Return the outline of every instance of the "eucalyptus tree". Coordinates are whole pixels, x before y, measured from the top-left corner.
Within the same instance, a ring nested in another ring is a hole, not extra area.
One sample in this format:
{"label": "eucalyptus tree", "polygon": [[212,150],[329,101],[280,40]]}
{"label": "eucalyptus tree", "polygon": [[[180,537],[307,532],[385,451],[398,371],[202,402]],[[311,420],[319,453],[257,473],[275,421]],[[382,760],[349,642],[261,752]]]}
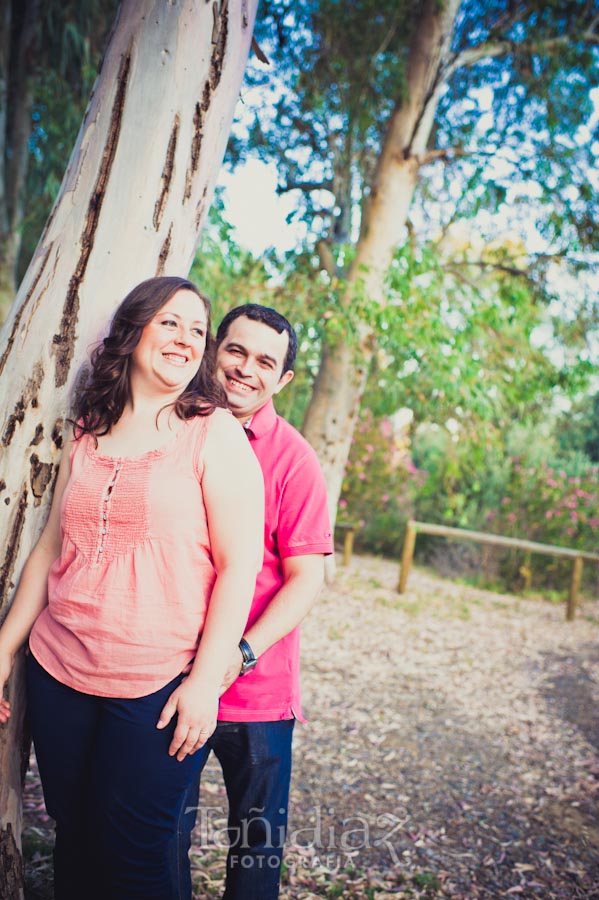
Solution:
{"label": "eucalyptus tree", "polygon": [[116,0],[49,0],[43,4],[36,0],[7,0],[2,7],[0,22],[0,235],[0,319],[4,318],[14,298],[19,279],[34,249],[59,187],[96,73],[99,57],[118,4]]}
{"label": "eucalyptus tree", "polygon": [[[558,259],[577,265],[597,243],[595,207],[597,186],[589,163],[597,151],[596,124],[590,90],[597,84],[598,11],[595,3],[584,0],[498,0],[482,3],[477,0],[357,0],[351,4],[328,0],[300,4],[272,0],[262,21],[259,41],[278,67],[279,81],[272,79],[272,104],[263,95],[248,133],[250,145],[279,165],[281,191],[297,191],[299,211],[310,219],[318,256],[319,279],[327,281],[332,306],[325,328],[320,363],[303,429],[317,450],[328,481],[332,510],[336,505],[353,428],[378,339],[373,325],[386,302],[388,269],[396,249],[408,240],[418,242],[423,231],[439,228],[439,220],[485,210],[492,215],[505,208],[522,230],[543,235],[542,253],[527,258],[525,274],[541,293],[543,269]],[[269,74],[256,74],[256,79],[268,85]],[[508,258],[496,264],[513,268]]]}
{"label": "eucalyptus tree", "polygon": [[[126,0],[120,6],[110,42],[56,202],[0,335],[0,446],[3,458],[0,479],[1,510],[0,616],[9,604],[23,562],[43,524],[56,471],[70,391],[90,347],[98,339],[111,311],[134,284],[149,276],[189,271],[224,151],[249,48],[257,2],[174,3],[169,0],[142,3]],[[8,684],[15,715],[0,733],[0,896],[13,900],[23,896],[20,848],[23,695],[20,659]]]}

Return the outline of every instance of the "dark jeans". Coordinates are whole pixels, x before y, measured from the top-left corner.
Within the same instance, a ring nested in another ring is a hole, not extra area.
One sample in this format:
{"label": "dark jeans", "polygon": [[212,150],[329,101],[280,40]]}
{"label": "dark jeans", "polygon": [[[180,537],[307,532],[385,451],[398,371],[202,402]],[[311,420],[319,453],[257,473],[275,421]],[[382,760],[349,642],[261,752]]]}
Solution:
{"label": "dark jeans", "polygon": [[[222,768],[229,806],[228,831],[230,845],[226,869],[226,884],[222,900],[277,900],[279,893],[280,870],[287,823],[289,789],[291,772],[291,750],[293,730],[295,719],[270,722],[219,723],[209,742]],[[188,796],[185,813],[182,819],[182,854],[188,849],[198,807],[200,772]]]}
{"label": "dark jeans", "polygon": [[179,825],[189,787],[195,780],[209,753],[207,746],[179,763],[167,753],[176,722],[159,731],[156,727],[160,711],[182,676],[151,695],[133,700],[109,699],[80,693],[53,679],[30,654],[28,658],[28,710],[47,811],[56,820],[55,867],[55,899],[65,900],[191,900],[190,864],[182,868]]}

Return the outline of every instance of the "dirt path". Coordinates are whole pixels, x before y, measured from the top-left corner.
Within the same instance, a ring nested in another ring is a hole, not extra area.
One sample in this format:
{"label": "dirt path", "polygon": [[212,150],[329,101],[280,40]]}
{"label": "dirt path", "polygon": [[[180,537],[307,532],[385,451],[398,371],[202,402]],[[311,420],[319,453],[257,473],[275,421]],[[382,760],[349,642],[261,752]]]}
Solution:
{"label": "dirt path", "polygon": [[[355,557],[348,569],[339,568],[335,587],[327,590],[303,631],[304,705],[310,724],[296,728],[290,828],[282,900],[343,897],[352,900],[435,897],[462,900],[480,898],[599,899],[599,601],[585,603],[576,623],[565,624],[563,607],[475,590],[414,571],[406,595],[396,594],[397,565],[373,558]],[[198,899],[220,896],[224,847],[224,794],[217,767],[210,764],[203,788],[204,815],[200,817],[193,860]],[[42,838],[47,827],[39,808],[39,794],[34,773],[27,798],[29,837]],[[48,875],[47,850],[42,847],[29,867],[41,898]]]}

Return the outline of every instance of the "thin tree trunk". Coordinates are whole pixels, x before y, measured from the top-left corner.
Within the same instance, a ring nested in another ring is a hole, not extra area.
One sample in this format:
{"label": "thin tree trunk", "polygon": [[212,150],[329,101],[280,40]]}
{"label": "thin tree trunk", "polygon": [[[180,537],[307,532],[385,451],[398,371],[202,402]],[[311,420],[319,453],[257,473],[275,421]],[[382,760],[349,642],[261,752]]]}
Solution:
{"label": "thin tree trunk", "polygon": [[[186,274],[190,268],[223,156],[250,45],[257,0],[223,0],[193,3],[124,1],[56,203],[0,337],[0,508],[4,511],[0,523],[0,612],[9,602],[22,565],[45,520],[62,440],[62,426],[69,407],[69,394],[84,359],[106,325],[110,312],[136,283],[155,274]],[[8,732],[0,729],[0,882],[0,897],[22,898],[20,867],[20,751],[23,736],[17,717]],[[23,710],[20,679],[14,673],[9,686],[15,711]]]}
{"label": "thin tree trunk", "polygon": [[[460,0],[447,0],[443,6],[436,0],[425,0],[421,7],[420,20],[415,30],[408,63],[408,98],[392,114],[379,160],[373,188],[362,209],[362,226],[354,262],[348,277],[344,303],[350,307],[356,290],[365,291],[370,300],[384,303],[384,280],[395,250],[400,243],[418,176],[420,159],[424,155],[443,83],[443,74],[448,62],[454,23]],[[318,452],[327,483],[331,513],[334,520],[354,428],[373,350],[373,336],[365,328],[356,347],[345,343],[325,346],[318,375],[304,422],[303,433]]]}

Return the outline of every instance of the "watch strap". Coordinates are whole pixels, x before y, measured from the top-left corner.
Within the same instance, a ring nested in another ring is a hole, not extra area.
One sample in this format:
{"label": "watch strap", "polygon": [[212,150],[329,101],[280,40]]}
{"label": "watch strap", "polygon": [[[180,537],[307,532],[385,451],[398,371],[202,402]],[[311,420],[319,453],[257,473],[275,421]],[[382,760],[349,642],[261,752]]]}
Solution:
{"label": "watch strap", "polygon": [[239,648],[241,652],[243,659],[240,675],[242,676],[253,669],[257,663],[257,659],[249,643],[243,638],[239,641]]}

